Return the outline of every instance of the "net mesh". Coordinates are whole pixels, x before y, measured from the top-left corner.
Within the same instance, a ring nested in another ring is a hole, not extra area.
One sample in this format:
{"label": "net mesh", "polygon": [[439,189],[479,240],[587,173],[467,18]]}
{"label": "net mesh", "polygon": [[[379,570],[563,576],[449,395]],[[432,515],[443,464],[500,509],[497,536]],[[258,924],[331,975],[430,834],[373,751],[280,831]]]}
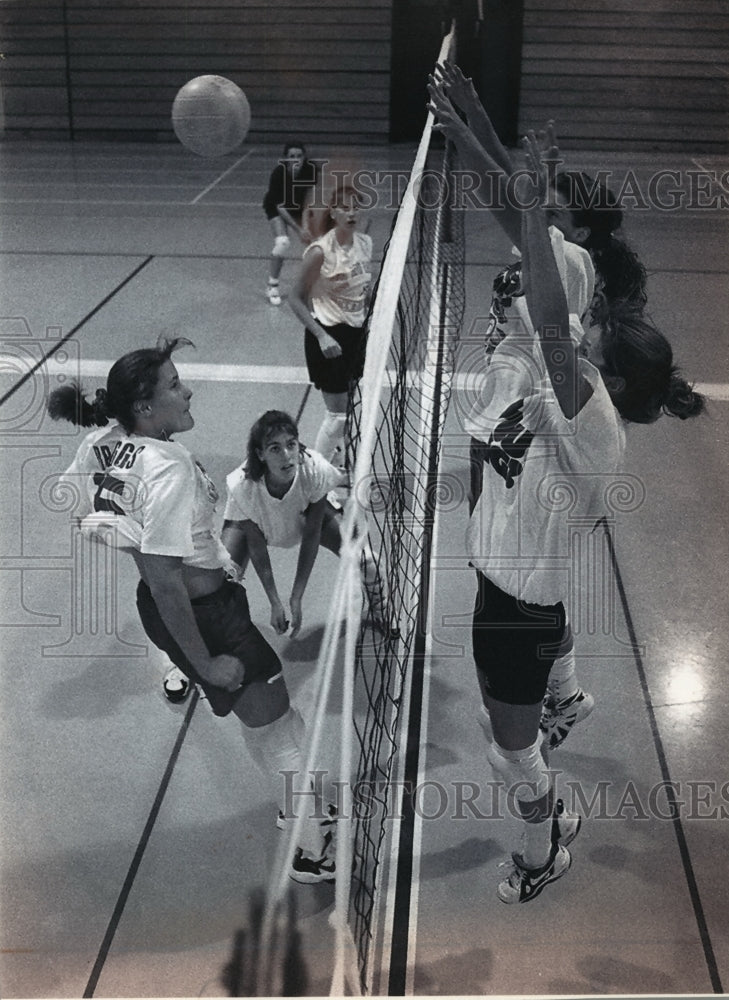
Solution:
{"label": "net mesh", "polygon": [[[388,902],[408,834],[406,824],[397,825],[406,800],[397,801],[407,739],[403,720],[418,715],[413,695],[426,658],[423,652],[427,632],[431,545],[438,488],[438,462],[465,302],[463,213],[455,204],[453,149],[433,132],[429,115],[406,191],[392,225],[369,317],[364,373],[349,399],[347,422],[347,458],[353,484],[344,515],[338,571],[317,664],[314,716],[308,723],[306,772],[314,774],[325,737],[326,716],[341,713],[335,904],[330,920],[337,936],[331,995],[379,993],[388,970],[388,945],[395,954],[395,925],[402,916],[393,915]],[[268,955],[276,942],[276,922],[304,815],[298,815],[275,865],[262,924],[260,953]],[[452,37],[445,38],[439,58],[446,58]],[[333,677],[342,688],[333,706]],[[340,641],[342,618],[346,621],[345,642]]]}
{"label": "net mesh", "polygon": [[[374,972],[373,949],[382,915],[378,897],[382,890],[386,850],[393,812],[398,809],[391,792],[396,757],[402,734],[403,705],[417,641],[427,630],[427,590],[433,513],[438,490],[437,465],[465,299],[463,259],[463,213],[453,207],[452,152],[435,137],[418,180],[418,197],[408,244],[385,373],[378,402],[374,444],[366,460],[370,471],[356,481],[355,501],[366,514],[367,530],[378,564],[382,592],[368,595],[373,604],[356,648],[354,705],[367,707],[354,710],[356,761],[354,770],[352,839],[354,866],[348,917],[357,953],[361,989],[370,992]],[[350,408],[350,441],[354,459],[362,442],[363,383],[354,390]],[[387,245],[375,300],[390,279],[391,242]],[[375,622],[385,608],[385,627]]]}

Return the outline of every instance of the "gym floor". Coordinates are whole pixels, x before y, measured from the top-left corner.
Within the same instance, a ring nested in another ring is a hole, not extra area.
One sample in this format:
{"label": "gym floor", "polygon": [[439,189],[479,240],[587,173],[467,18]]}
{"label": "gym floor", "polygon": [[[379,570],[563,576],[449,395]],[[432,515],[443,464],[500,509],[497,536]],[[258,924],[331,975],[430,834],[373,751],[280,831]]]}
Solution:
{"label": "gym floor", "polygon": [[[286,305],[271,308],[264,295],[271,235],[259,201],[280,149],[248,146],[220,160],[201,160],[177,146],[17,142],[0,145],[0,220],[2,501],[2,700],[0,979],[4,997],[186,997],[225,995],[224,969],[257,892],[265,886],[276,848],[275,811],[249,761],[235,719],[215,720],[204,702],[171,706],[161,695],[162,664],[136,619],[132,560],[74,545],[67,506],[52,485],[79,445],[80,431],[45,418],[43,402],[59,376],[80,374],[90,390],[100,386],[113,359],[162,335],[187,335],[197,346],[175,356],[192,387],[196,428],[183,438],[218,484],[241,461],[250,424],[271,405],[299,413],[302,440],[312,442],[321,417],[321,399],[307,390],[300,325]],[[442,505],[437,526],[432,634],[422,726],[422,796],[416,833],[406,993],[419,994],[721,994],[729,982],[729,904],[724,886],[729,828],[725,597],[728,588],[729,316],[727,195],[711,179],[726,176],[727,162],[710,157],[566,154],[570,165],[611,171],[616,188],[629,176],[644,194],[659,171],[674,171],[671,184],[704,193],[675,205],[632,210],[625,231],[649,269],[651,314],[673,341],[677,362],[710,398],[707,415],[685,423],[670,419],[628,430],[627,490],[605,546],[600,616],[586,615],[578,634],[581,678],[598,706],[553,757],[562,796],[586,814],[569,873],[528,906],[506,908],[494,894],[515,833],[507,808],[489,798],[468,625],[474,583],[463,552],[466,501]],[[247,581],[253,616],[282,655],[291,696],[306,717],[312,714],[316,659],[330,598],[332,555],[321,552],[307,593],[304,628],[298,641],[272,635],[265,596],[254,576]],[[459,357],[464,366],[477,338],[495,268],[509,259],[509,244],[483,212],[468,215],[467,315]],[[328,994],[332,968],[331,885],[294,887],[308,994]],[[465,482],[464,394],[455,389],[443,444],[442,473]],[[392,175],[412,163],[414,149],[397,146],[334,151],[339,161]],[[369,215],[378,260],[393,214],[386,197]],[[293,245],[281,279],[284,296],[291,286],[300,249]],[[470,785],[482,789],[477,811],[463,806]],[[290,552],[274,563],[283,579],[294,570]],[[329,749],[335,757],[337,711],[331,710]],[[54,363],[23,376],[52,351]]]}

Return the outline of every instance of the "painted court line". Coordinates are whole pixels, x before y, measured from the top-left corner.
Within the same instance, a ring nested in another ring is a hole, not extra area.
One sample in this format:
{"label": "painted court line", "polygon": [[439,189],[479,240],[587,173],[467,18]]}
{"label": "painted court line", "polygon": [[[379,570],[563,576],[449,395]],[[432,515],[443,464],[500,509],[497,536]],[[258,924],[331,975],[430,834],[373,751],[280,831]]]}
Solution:
{"label": "painted court line", "polygon": [[[243,365],[208,363],[188,363],[180,362],[175,364],[182,379],[193,381],[225,382],[236,383],[244,382],[268,384],[309,384],[309,379],[305,366],[255,365]],[[71,377],[105,377],[115,360],[98,360],[86,359],[69,362],[50,357],[41,368],[49,375],[65,374]],[[696,383],[695,389],[713,401],[729,401],[729,383]],[[0,374],[21,374],[18,370],[23,362],[22,355],[0,354]],[[454,376],[454,389],[477,393],[478,379],[472,372]]]}
{"label": "painted court line", "polygon": [[201,199],[221,181],[251,155],[252,150],[249,150],[204,189],[192,200],[190,204],[195,204]]}

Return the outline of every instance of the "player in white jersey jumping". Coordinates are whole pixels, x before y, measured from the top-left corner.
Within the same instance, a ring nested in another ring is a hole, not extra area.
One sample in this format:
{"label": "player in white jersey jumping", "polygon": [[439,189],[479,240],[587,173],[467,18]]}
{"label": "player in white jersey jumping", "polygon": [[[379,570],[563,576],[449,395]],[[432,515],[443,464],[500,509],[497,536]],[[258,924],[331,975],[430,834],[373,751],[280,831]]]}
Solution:
{"label": "player in white jersey jumping", "polygon": [[[106,388],[97,391],[94,403],[88,403],[79,385],[71,383],[53,391],[48,406],[51,416],[86,426],[99,425],[84,438],[64,478],[79,494],[78,514],[82,532],[131,553],[140,574],[136,603],[146,635],[195,683],[201,686],[215,715],[235,714],[242,722],[245,742],[254,761],[271,782],[272,792],[280,799],[284,790],[283,771],[294,773],[295,791],[310,792],[310,783],[304,779],[302,759],[303,720],[290,703],[278,656],[250,619],[246,590],[227,574],[229,559],[215,531],[214,516],[219,493],[201,466],[173,437],[195,426],[190,407],[192,392],[182,381],[170,357],[174,349],[190,342],[180,338],[124,355],[110,368]],[[334,875],[331,828],[313,799],[290,874],[299,882],[330,881]]]}

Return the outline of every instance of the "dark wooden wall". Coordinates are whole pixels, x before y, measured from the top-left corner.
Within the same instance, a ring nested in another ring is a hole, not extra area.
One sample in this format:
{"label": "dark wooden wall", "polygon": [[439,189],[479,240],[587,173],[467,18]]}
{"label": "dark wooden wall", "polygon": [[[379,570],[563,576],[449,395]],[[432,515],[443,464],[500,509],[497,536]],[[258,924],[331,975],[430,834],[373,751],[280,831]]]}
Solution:
{"label": "dark wooden wall", "polygon": [[525,0],[519,125],[521,133],[552,116],[558,120],[558,134],[567,146],[597,149],[685,149],[695,151],[726,151],[729,147],[729,3],[725,0]]}
{"label": "dark wooden wall", "polygon": [[[170,107],[177,89],[195,74],[214,73],[229,77],[245,90],[253,107],[252,138],[278,142],[292,135],[332,142],[379,142],[391,135],[391,71],[393,11],[401,0],[81,0],[0,0],[0,84],[6,134],[171,140]],[[729,0],[524,0],[523,37],[518,132],[555,116],[564,146],[600,149],[681,149],[725,152],[729,147],[727,112],[729,105]],[[424,95],[418,93],[412,116],[423,117]],[[489,0],[483,7],[510,3],[515,0]],[[407,109],[399,108],[400,120],[408,122]]]}
{"label": "dark wooden wall", "polygon": [[246,92],[253,110],[251,137],[279,142],[292,135],[322,141],[386,141],[389,127],[391,0],[166,0],[4,0],[0,5],[3,56],[0,71],[6,130],[27,130],[46,134],[144,139],[171,138],[170,109],[177,89],[194,76],[211,73],[230,78]]}

